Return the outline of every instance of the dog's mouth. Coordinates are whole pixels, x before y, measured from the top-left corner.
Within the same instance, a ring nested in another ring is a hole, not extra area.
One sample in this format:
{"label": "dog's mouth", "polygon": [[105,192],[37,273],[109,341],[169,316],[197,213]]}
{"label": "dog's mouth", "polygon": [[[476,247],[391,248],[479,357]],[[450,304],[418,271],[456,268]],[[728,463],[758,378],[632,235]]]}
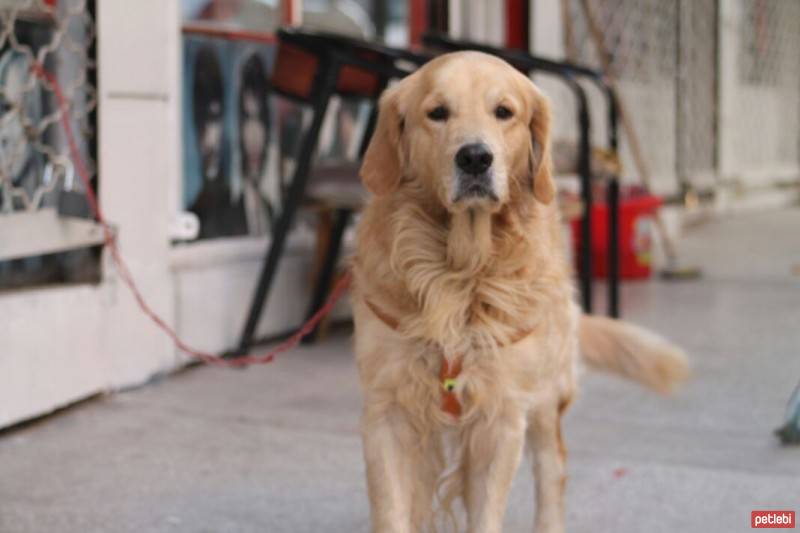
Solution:
{"label": "dog's mouth", "polygon": [[479,175],[464,175],[460,177],[457,191],[454,198],[454,203],[470,200],[489,200],[495,202],[500,200],[493,187],[491,177],[485,174]]}

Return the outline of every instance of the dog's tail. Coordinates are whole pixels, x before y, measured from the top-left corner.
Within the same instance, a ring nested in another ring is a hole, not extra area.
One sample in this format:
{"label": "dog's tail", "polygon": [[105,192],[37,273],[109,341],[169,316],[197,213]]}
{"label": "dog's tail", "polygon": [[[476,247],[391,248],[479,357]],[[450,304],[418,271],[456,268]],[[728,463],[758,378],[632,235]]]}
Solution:
{"label": "dog's tail", "polygon": [[688,358],[681,349],[655,334],[649,331],[625,322],[597,316],[582,315],[579,325],[579,343],[582,359],[591,367],[608,371],[636,381],[643,385],[662,393],[668,393],[689,376]]}

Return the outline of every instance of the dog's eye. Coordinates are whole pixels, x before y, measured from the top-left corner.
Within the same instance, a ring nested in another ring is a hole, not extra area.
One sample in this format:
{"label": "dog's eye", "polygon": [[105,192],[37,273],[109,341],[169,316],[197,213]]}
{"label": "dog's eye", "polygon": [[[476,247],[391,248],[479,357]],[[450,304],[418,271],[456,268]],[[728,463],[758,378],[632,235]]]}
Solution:
{"label": "dog's eye", "polygon": [[449,116],[449,111],[445,106],[439,105],[427,113],[428,118],[434,121],[445,121]]}
{"label": "dog's eye", "polygon": [[495,108],[495,115],[497,119],[503,120],[507,120],[513,116],[513,112],[507,107],[503,105],[500,105]]}

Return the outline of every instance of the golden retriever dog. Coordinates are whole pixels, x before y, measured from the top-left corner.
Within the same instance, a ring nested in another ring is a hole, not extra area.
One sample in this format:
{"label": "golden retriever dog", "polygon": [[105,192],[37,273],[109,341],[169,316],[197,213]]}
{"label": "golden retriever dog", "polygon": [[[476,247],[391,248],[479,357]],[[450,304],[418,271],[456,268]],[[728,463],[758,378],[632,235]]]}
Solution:
{"label": "golden retriever dog", "polygon": [[357,249],[353,259],[355,348],[363,394],[362,430],[373,532],[410,533],[460,525],[452,503],[462,502],[469,532],[492,533],[501,531],[508,493],[526,443],[531,452],[536,485],[536,532],[552,533],[564,530],[565,451],[559,421],[576,394],[576,367],[579,360],[613,371],[665,392],[687,373],[683,353],[658,337],[636,327],[605,318],[582,316],[575,302],[570,268],[566,261],[550,163],[548,102],[532,81],[501,60],[476,52],[442,55],[386,91],[380,102],[378,121],[360,173],[372,196],[359,224]]}

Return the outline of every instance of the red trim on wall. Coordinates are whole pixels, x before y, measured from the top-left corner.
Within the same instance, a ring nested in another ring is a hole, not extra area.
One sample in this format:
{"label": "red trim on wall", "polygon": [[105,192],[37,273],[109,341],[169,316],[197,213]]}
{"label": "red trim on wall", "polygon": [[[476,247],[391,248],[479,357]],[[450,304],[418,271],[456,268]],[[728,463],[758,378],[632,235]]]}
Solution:
{"label": "red trim on wall", "polygon": [[422,35],[427,31],[428,27],[427,12],[428,4],[427,0],[409,0],[409,31],[410,45],[417,46],[421,45]]}
{"label": "red trim on wall", "polygon": [[529,8],[530,4],[529,0],[506,0],[505,5],[506,12],[505,23],[506,38],[505,43],[508,48],[523,50],[527,52],[529,49]]}
{"label": "red trim on wall", "polygon": [[281,20],[282,24],[292,26],[298,25],[300,21],[299,17],[302,11],[302,7],[301,0],[281,0],[281,14],[282,12]]}

